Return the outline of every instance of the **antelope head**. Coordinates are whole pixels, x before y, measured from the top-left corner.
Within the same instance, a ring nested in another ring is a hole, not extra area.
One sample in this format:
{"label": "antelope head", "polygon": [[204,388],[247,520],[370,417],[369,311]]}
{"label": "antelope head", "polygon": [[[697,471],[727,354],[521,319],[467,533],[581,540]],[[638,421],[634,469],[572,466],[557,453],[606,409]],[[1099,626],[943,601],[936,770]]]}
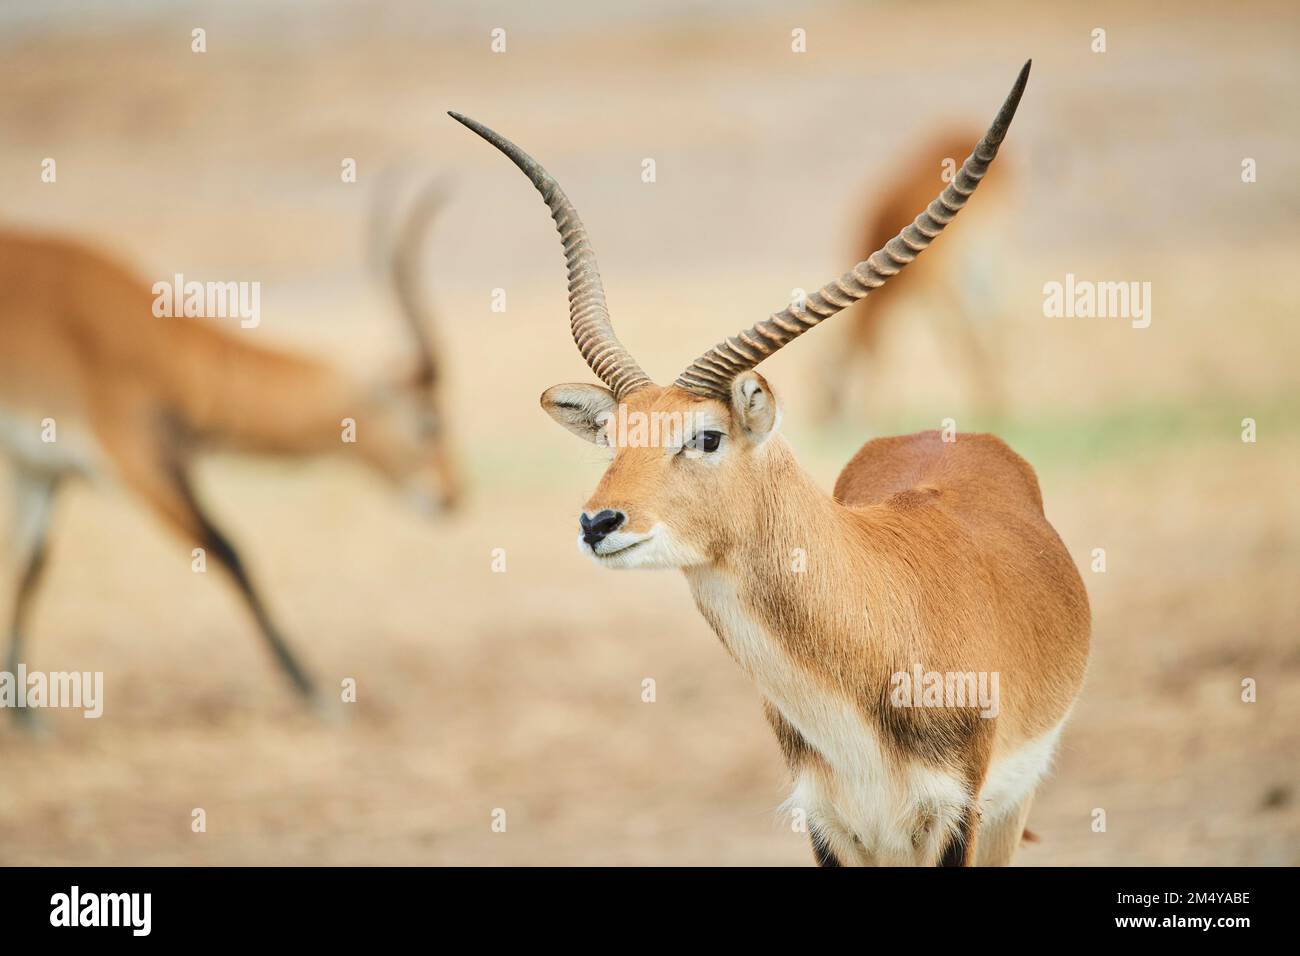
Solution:
{"label": "antelope head", "polygon": [[[492,130],[458,113],[449,114],[503,152],[532,182],[547,203],[560,235],[567,263],[571,330],[579,351],[603,385],[565,384],[549,388],[541,397],[542,407],[563,427],[592,443],[610,448],[611,463],[579,516],[579,548],[603,565],[616,568],[687,567],[716,562],[740,542],[752,540],[753,524],[762,520],[764,508],[777,506],[782,475],[793,464],[780,442],[773,440],[781,418],[776,396],[754,367],[800,335],[869,294],[915,259],[960,211],[983,178],[1006,134],[1031,70],[1027,61],[989,129],[953,179],[924,211],[881,249],[820,290],[717,345],[693,361],[668,387],[656,386],[614,334],[594,252],[578,213],[554,178],[521,149]],[[757,508],[721,508],[719,503],[735,499],[739,488],[762,503]]]}

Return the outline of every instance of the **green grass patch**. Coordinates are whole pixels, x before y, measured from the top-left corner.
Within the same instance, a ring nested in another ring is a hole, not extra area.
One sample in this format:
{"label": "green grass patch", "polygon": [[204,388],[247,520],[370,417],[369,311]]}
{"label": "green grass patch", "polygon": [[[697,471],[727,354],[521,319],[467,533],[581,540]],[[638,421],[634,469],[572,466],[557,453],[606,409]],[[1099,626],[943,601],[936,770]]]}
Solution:
{"label": "green grass patch", "polygon": [[[1243,417],[1256,419],[1258,440],[1300,433],[1300,396],[1288,395],[1234,400],[1222,397],[1194,403],[1154,403],[1113,406],[1089,412],[1030,415],[959,423],[960,430],[993,432],[1040,469],[1064,467],[1076,468],[1142,458],[1170,447],[1206,443],[1241,443]],[[806,434],[801,440],[804,452],[823,460],[828,458],[844,462],[870,437],[860,426],[840,426]],[[944,415],[913,413],[880,424],[876,435],[904,434],[937,427]]]}

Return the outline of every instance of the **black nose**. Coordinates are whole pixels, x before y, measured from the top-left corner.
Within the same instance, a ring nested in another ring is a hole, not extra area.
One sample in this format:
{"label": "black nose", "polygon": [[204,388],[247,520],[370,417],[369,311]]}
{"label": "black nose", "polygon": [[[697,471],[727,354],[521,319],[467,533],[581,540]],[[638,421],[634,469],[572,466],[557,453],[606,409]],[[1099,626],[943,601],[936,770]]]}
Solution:
{"label": "black nose", "polygon": [[582,537],[584,542],[593,547],[609,534],[622,526],[626,519],[626,515],[620,511],[606,509],[589,518],[585,513],[580,514],[580,525],[583,533]]}

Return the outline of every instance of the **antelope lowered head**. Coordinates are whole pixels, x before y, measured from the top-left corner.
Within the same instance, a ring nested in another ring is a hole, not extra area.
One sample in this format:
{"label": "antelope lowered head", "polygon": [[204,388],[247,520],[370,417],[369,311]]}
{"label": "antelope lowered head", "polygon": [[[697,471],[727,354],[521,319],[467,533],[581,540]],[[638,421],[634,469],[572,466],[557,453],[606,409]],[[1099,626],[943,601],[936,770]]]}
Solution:
{"label": "antelope lowered head", "polygon": [[[571,330],[580,353],[604,385],[568,384],[553,386],[542,395],[541,405],[559,424],[589,441],[612,449],[612,461],[580,516],[579,547],[605,567],[684,568],[719,562],[740,543],[753,540],[766,511],[777,506],[782,488],[799,480],[797,466],[783,442],[775,437],[781,412],[769,384],[753,368],[809,329],[868,295],[907,265],[945,228],[974,192],[997,153],[1023,93],[1031,65],[1027,61],[989,129],[953,179],[924,212],[881,249],[820,290],[717,345],[693,361],[668,387],[655,385],[614,334],[594,253],[578,213],[554,178],[520,148],[484,125],[454,112],[450,115],[498,148],[527,175],[547,203],[562,240],[568,269]],[[760,507],[724,509],[719,503],[734,499],[741,488]]]}

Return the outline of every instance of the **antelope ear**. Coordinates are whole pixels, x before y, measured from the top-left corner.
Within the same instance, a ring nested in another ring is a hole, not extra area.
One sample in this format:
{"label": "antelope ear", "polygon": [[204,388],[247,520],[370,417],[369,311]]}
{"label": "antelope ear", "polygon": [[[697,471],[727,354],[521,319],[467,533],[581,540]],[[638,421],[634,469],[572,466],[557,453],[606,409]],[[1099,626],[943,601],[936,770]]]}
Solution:
{"label": "antelope ear", "polygon": [[780,417],[779,407],[770,387],[764,378],[754,370],[747,370],[732,380],[731,399],[733,419],[739,424],[754,444],[760,444],[776,431]]}
{"label": "antelope ear", "polygon": [[595,444],[606,444],[606,423],[614,414],[617,404],[611,390],[600,386],[577,383],[556,385],[543,392],[540,401],[541,406],[556,422],[580,437]]}

